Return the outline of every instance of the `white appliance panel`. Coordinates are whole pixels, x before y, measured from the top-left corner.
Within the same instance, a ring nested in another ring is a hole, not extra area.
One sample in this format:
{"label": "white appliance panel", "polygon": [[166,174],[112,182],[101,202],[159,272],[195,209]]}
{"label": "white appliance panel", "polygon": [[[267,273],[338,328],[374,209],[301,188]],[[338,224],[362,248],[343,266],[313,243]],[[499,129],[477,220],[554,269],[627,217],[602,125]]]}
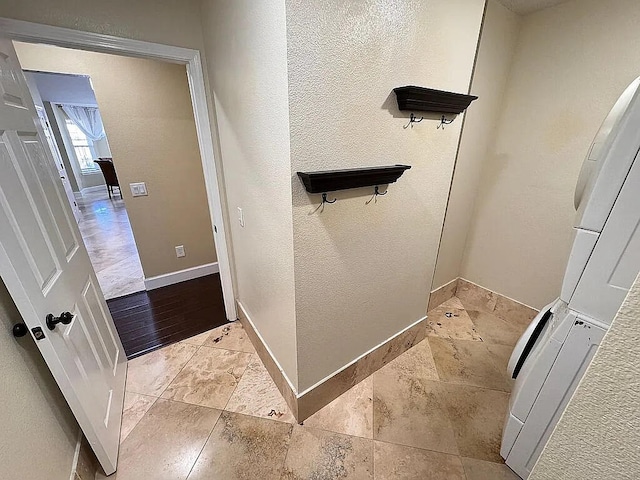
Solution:
{"label": "white appliance panel", "polygon": [[576,288],[598,239],[600,233],[579,229],[574,229],[574,241],[565,272],[560,297],[564,302],[569,303]]}
{"label": "white appliance panel", "polygon": [[636,159],[626,179],[604,228],[591,255],[569,304],[570,308],[610,325],[639,271],[640,265],[640,161]]}
{"label": "white appliance panel", "polygon": [[624,91],[600,129],[585,161],[577,184],[575,197],[577,208],[575,227],[586,230],[601,232],[640,145],[640,90],[640,78],[638,78]]}
{"label": "white appliance panel", "polygon": [[[606,330],[583,319],[571,312],[566,318],[571,324],[568,334],[551,368],[539,361],[535,368],[540,369],[546,378],[539,392],[529,392],[536,397],[527,416],[536,420],[524,422],[504,462],[515,472],[523,478],[528,477],[565,408],[590,362],[597,348],[605,334]],[[507,420],[515,428],[520,421],[511,415]],[[508,448],[503,444],[503,451]]]}

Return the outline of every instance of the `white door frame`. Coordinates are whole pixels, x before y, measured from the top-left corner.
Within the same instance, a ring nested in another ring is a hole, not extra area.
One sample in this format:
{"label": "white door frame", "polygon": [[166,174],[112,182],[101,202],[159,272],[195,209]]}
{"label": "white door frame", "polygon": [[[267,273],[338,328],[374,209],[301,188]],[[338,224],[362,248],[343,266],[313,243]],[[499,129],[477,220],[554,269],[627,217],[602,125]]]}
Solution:
{"label": "white door frame", "polygon": [[155,43],[22,21],[0,17],[0,34],[13,40],[52,45],[69,48],[158,60],[186,65],[189,86],[190,90],[208,200],[223,292],[226,315],[229,320],[237,320],[237,314],[222,205],[219,188],[212,133],[201,58],[198,50]]}

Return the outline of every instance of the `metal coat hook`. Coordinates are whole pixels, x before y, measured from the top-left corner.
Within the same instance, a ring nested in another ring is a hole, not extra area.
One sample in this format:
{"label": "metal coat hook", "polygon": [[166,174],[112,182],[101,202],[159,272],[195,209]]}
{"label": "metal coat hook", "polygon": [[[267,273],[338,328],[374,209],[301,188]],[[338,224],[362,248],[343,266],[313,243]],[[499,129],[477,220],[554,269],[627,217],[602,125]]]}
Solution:
{"label": "metal coat hook", "polygon": [[425,118],[421,116],[419,120],[413,113],[411,113],[409,123],[402,128],[407,129],[410,125],[412,129],[413,128],[413,124],[415,123],[419,123]]}
{"label": "metal coat hook", "polygon": [[388,192],[388,190],[383,193],[379,192],[379,186],[376,185],[375,187],[373,196],[367,201],[365,203],[367,206],[373,200],[375,200],[374,204],[375,203],[377,203],[377,197],[386,195]]}
{"label": "metal coat hook", "polygon": [[452,123],[455,119],[456,118],[450,119],[451,120],[446,119],[445,115],[442,115],[440,124],[437,126],[437,130],[438,129],[442,128],[444,130],[445,125],[448,125]]}
{"label": "metal coat hook", "polygon": [[332,204],[336,202],[337,198],[332,199],[334,200],[328,200],[327,197],[327,193],[322,193],[322,203],[310,214],[312,214],[316,213],[320,208],[320,212],[321,214],[324,210],[324,205],[328,203],[328,204]]}

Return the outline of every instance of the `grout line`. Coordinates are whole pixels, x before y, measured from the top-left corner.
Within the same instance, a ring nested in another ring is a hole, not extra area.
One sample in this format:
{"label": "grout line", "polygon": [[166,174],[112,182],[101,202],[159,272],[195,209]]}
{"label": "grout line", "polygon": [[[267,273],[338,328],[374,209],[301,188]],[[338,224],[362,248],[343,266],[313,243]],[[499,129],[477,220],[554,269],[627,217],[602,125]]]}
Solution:
{"label": "grout line", "polygon": [[220,414],[217,419],[203,444],[188,473],[184,480],[187,480],[193,471],[203,451],[210,439],[212,434],[221,418],[224,412],[225,411],[220,411]]}
{"label": "grout line", "polygon": [[223,411],[227,411],[226,409],[233,395],[236,391],[241,381],[244,377],[250,364],[253,360],[255,355],[251,354],[250,355],[250,359],[242,373],[229,397],[226,402],[224,407],[222,409]]}
{"label": "grout line", "polygon": [[[429,452],[454,457],[462,458],[462,454],[448,453],[444,452],[426,448],[409,445],[397,443],[390,442],[385,440],[373,439],[376,442],[397,446],[415,449],[417,450]],[[497,463],[496,461],[491,463]],[[471,457],[465,457],[468,458],[473,458]],[[457,447],[457,442],[456,445]]]}
{"label": "grout line", "polygon": [[[182,372],[193,358],[198,352],[199,351],[201,347],[196,347],[196,349],[183,365],[178,372],[167,384],[160,394],[158,398],[162,398],[162,395],[165,393],[168,388]],[[176,342],[176,344],[178,343],[180,342]],[[195,345],[191,345],[189,346],[193,346]]]}
{"label": "grout line", "polygon": [[[146,395],[151,397],[154,399],[150,406],[135,424],[131,429],[127,435],[119,440],[119,446],[121,446],[124,441],[132,434],[135,429],[140,423],[144,417],[146,417],[148,413],[153,407],[156,403],[159,398],[154,396]],[[145,395],[143,394],[137,394],[140,395]],[[136,393],[134,392],[129,392],[132,393]],[[123,412],[124,414],[124,410],[123,408]]]}

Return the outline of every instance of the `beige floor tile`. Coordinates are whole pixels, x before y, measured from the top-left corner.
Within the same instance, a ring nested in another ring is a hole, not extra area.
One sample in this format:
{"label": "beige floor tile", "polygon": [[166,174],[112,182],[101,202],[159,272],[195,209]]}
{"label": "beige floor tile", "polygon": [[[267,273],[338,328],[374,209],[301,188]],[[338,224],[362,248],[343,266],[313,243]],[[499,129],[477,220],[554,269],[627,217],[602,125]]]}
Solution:
{"label": "beige floor tile", "polygon": [[373,438],[373,378],[370,376],[350,389],[339,397],[304,421],[304,426],[327,430],[338,433],[367,438]]}
{"label": "beige floor tile", "polygon": [[537,314],[538,310],[532,308],[503,296],[497,295],[496,305],[493,313],[498,316],[511,323],[519,324],[523,330],[526,328]]}
{"label": "beige floor tile", "polygon": [[509,393],[463,385],[441,384],[443,401],[446,406],[455,433],[456,439],[461,456],[496,462],[502,461],[499,453],[505,416],[508,408]]}
{"label": "beige floor tile", "polygon": [[374,391],[374,439],[399,444],[454,454],[458,453],[453,430],[445,408],[440,399],[440,382],[422,379],[418,377],[402,376],[397,376],[393,370],[382,369],[373,375]]}
{"label": "beige floor tile", "polygon": [[212,330],[210,335],[204,343],[205,346],[225,349],[250,353],[255,353],[255,349],[240,323],[240,322],[235,321]]}
{"label": "beige floor tile", "polygon": [[130,433],[154,403],[156,401],[157,397],[148,396],[130,392],[125,392],[121,429],[120,440],[121,443]]}
{"label": "beige floor tile", "polygon": [[223,409],[234,391],[251,358],[251,354],[240,352],[206,347],[202,346],[198,350],[162,394],[162,398],[213,408]]}
{"label": "beige floor tile", "polygon": [[121,445],[117,476],[117,480],[184,480],[194,465],[200,452],[220,415],[221,411],[198,406],[158,399],[147,413]]}
{"label": "beige floor tile", "polygon": [[452,340],[435,337],[428,337],[430,343],[439,377],[444,382],[471,385],[505,391],[510,391],[511,386],[503,371],[501,371],[497,365],[493,354],[484,342],[461,340]]}
{"label": "beige floor tile", "polygon": [[188,480],[246,480],[250,479],[263,480],[280,480],[291,434],[292,425],[254,417],[228,412],[223,412],[193,469]]}
{"label": "beige floor tile", "polygon": [[458,299],[454,297],[448,300],[436,308],[428,312],[427,327],[427,335],[453,339],[472,340],[480,341],[481,339],[471,319]]}
{"label": "beige floor tile", "polygon": [[407,381],[415,377],[427,380],[438,380],[439,378],[430,345],[428,341],[425,339],[420,342],[390,362],[379,370],[379,372],[385,372],[391,377],[395,376],[400,379]]}
{"label": "beige floor tile", "polygon": [[513,322],[508,322],[495,315],[480,311],[468,310],[468,313],[475,327],[476,331],[485,342],[490,343],[494,343],[514,346],[524,331],[520,324]]}
{"label": "beige floor tile", "polygon": [[213,330],[209,330],[201,334],[193,336],[181,341],[182,343],[186,343],[191,345],[202,346],[205,342]]}
{"label": "beige floor tile", "polygon": [[347,480],[358,480],[373,479],[373,440],[348,436],[322,430],[294,425],[289,450],[286,457],[284,472],[282,480],[334,479]]}
{"label": "beige floor tile", "polygon": [[126,391],[154,396],[160,396],[166,388],[178,374],[198,349],[196,346],[181,343],[177,343],[161,349],[160,349],[129,361],[126,386]]}
{"label": "beige floor tile", "polygon": [[257,355],[252,355],[252,358],[225,408],[228,411],[290,423],[295,423],[295,419],[284,399],[264,366]]}
{"label": "beige floor tile", "polygon": [[446,454],[404,446],[385,443],[376,441],[374,445],[374,460],[375,480],[466,480],[462,464],[458,456]]}
{"label": "beige floor tile", "polygon": [[462,458],[462,462],[465,470],[467,480],[520,480],[520,477],[515,474],[510,468],[503,464],[490,462],[471,458]]}
{"label": "beige floor tile", "polygon": [[507,391],[511,392],[515,381],[508,373],[507,369],[508,367],[508,363],[514,348],[513,346],[496,344],[487,344],[487,347],[492,356],[492,359],[497,368],[498,372],[505,381],[508,386]]}
{"label": "beige floor tile", "polygon": [[493,292],[487,290],[463,279],[459,279],[456,291],[456,297],[459,299],[466,309],[475,310],[479,310],[489,312],[493,312],[496,306],[498,296]]}

